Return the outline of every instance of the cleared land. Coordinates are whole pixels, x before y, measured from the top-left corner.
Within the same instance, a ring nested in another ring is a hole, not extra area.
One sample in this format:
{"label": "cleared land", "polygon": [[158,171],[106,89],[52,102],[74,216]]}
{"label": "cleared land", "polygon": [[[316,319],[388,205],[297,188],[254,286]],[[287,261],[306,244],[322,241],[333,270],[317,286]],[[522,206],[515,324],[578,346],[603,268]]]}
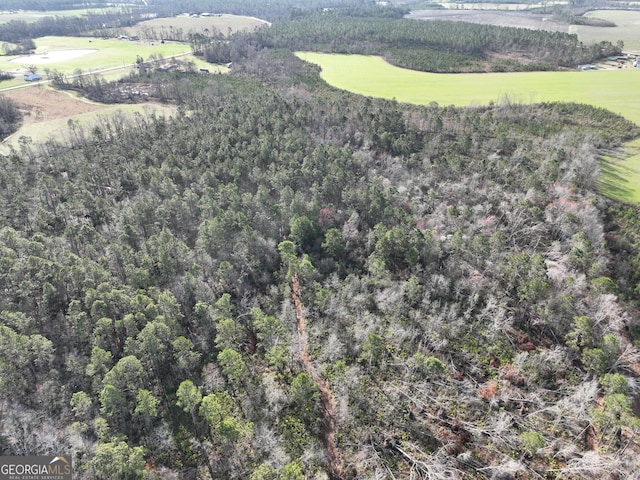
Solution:
{"label": "cleared land", "polygon": [[466,74],[438,74],[414,71],[393,66],[379,57],[299,52],[298,57],[321,66],[323,79],[332,85],[342,89],[365,95],[393,99],[403,102],[422,104],[436,102],[442,105],[455,105],[459,106],[480,105],[508,100],[514,102],[527,103],[547,101],[565,101],[585,103],[605,108],[620,114],[640,124],[640,98],[637,94],[637,87],[640,81],[640,69],[630,69],[611,71],[536,72]]}
{"label": "cleared land", "polygon": [[184,33],[218,32],[226,35],[226,34],[244,30],[251,30],[269,24],[266,21],[251,17],[224,14],[217,15],[193,17],[185,15],[166,18],[158,18],[142,22],[132,27],[124,28],[125,34],[134,35],[145,36],[153,30],[158,34],[163,31],[167,32],[180,30]]}
{"label": "cleared land", "polygon": [[640,11],[612,10],[599,10],[588,12],[586,17],[608,20],[616,24],[616,27],[600,27],[571,25],[555,21],[552,14],[541,14],[529,11],[512,11],[501,9],[449,9],[447,10],[414,10],[406,18],[425,20],[440,20],[463,21],[472,23],[525,28],[578,34],[579,39],[586,44],[590,44],[602,41],[615,41],[622,40],[627,50],[640,50]]}
{"label": "cleared land", "polygon": [[486,2],[461,3],[455,2],[439,2],[445,9],[464,10],[502,10],[507,11],[528,10],[533,8],[537,8],[555,5],[569,4],[569,1],[551,1],[549,2],[525,3],[504,3],[498,2],[494,3]]}
{"label": "cleared land", "polygon": [[36,39],[36,50],[34,54],[27,56],[0,56],[0,70],[15,74],[18,78],[0,83],[0,89],[24,84],[23,74],[27,73],[30,66],[36,66],[38,73],[44,73],[45,69],[56,70],[67,75],[79,70],[86,72],[100,71],[108,69],[120,68],[134,64],[138,55],[146,60],[153,55],[167,58],[171,56],[190,54],[191,50],[189,44],[167,42],[163,44],[156,42],[133,41],[113,39],[48,36]]}
{"label": "cleared land", "polygon": [[16,90],[3,95],[10,98],[16,102],[24,115],[24,127],[40,121],[47,121],[89,112],[104,109],[104,105],[89,102],[66,93],[42,87]]}
{"label": "cleared land", "polygon": [[[564,72],[542,72],[467,74],[437,74],[413,71],[392,66],[379,57],[298,52],[299,58],[320,65],[322,78],[333,86],[359,94],[417,104],[427,104],[434,102],[443,105],[470,106],[508,101],[522,103],[557,101],[584,103],[608,109],[640,124],[640,97],[637,93],[640,82],[640,69],[607,70]],[[640,152],[634,155],[610,160],[611,168],[604,168],[601,190],[604,194],[629,202],[640,201],[640,175]],[[625,179],[624,183],[618,182],[619,178]]]}
{"label": "cleared land", "polygon": [[0,154],[8,154],[11,147],[19,149],[19,141],[21,137],[28,137],[35,143],[44,142],[50,138],[59,139],[64,139],[69,129],[69,121],[77,123],[87,128],[100,123],[105,118],[115,114],[126,115],[145,114],[172,115],[177,109],[173,106],[150,103],[131,105],[107,105],[89,102],[66,93],[57,91],[44,87],[36,87],[9,92],[2,94],[16,101],[25,115],[25,120],[20,129],[0,145]]}
{"label": "cleared land", "polygon": [[63,62],[69,60],[93,53],[97,52],[97,50],[85,49],[81,49],[77,50],[62,50],[18,57],[11,60],[11,63],[40,65]]}
{"label": "cleared land", "polygon": [[622,40],[626,50],[640,51],[640,11],[608,10],[596,10],[586,14],[587,17],[593,17],[611,21],[615,23],[617,27],[607,27],[571,26],[570,33],[577,33],[579,39],[585,43],[592,43],[605,40],[614,41]]}
{"label": "cleared land", "polygon": [[406,18],[425,20],[440,20],[463,21],[474,23],[501,26],[526,28],[538,30],[555,31],[568,33],[570,25],[554,22],[550,15],[539,14],[530,12],[512,11],[482,10],[458,10],[448,9],[446,10],[417,10],[410,13]]}

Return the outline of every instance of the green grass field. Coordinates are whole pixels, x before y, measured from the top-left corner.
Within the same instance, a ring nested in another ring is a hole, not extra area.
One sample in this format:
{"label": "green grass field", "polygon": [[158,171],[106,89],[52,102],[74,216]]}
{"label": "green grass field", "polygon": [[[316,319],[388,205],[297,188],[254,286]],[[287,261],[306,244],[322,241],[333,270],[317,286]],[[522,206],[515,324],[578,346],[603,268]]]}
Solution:
{"label": "green grass field", "polygon": [[[96,52],[74,59],[39,65],[40,69],[49,68],[54,68],[64,73],[71,73],[78,68],[85,70],[94,70],[121,66],[125,64],[134,63],[138,54],[145,59],[154,54],[166,57],[191,52],[189,44],[175,43],[169,43],[161,44],[157,42],[153,44],[146,42],[134,42],[125,40],[92,38],[47,36],[35,40],[37,48],[35,53],[50,52],[62,50],[80,50],[87,49],[96,50]],[[1,57],[0,62],[0,68],[5,69],[20,67],[20,63],[10,62],[17,57]]]}
{"label": "green grass field", "polygon": [[629,50],[640,51],[640,11],[608,10],[589,11],[586,16],[612,21],[616,24],[616,27],[603,27],[571,26],[571,33],[577,33],[579,39],[585,43],[591,43],[608,40],[614,42],[620,40],[624,42],[625,49]]}
{"label": "green grass field", "polygon": [[[79,69],[85,72],[121,67],[135,63],[137,54],[146,60],[153,54],[165,57],[182,54],[191,52],[189,44],[175,43],[165,43],[133,42],[124,40],[110,39],[70,37],[57,37],[51,36],[39,38],[35,40],[37,48],[32,60],[27,56],[0,56],[0,70],[15,73],[19,75],[15,80],[0,82],[0,89],[24,84],[23,75],[25,67],[34,64],[37,68],[37,72],[43,74],[46,69],[59,71],[65,74],[71,74]],[[53,57],[56,52],[73,50],[95,50],[94,52],[75,58],[36,64],[42,54],[49,52]]]}
{"label": "green grass field", "polygon": [[508,100],[513,102],[526,103],[549,101],[564,101],[584,103],[606,108],[622,115],[640,124],[640,97],[637,93],[640,82],[640,69],[597,71],[498,73],[462,74],[440,74],[421,72],[394,67],[379,57],[298,52],[299,58],[321,66],[323,79],[333,86],[364,95],[386,98],[414,104],[428,104],[435,101],[439,104],[460,106],[479,105]]}
{"label": "green grass field", "polygon": [[[434,101],[441,105],[471,106],[508,101],[518,103],[534,103],[548,101],[563,101],[589,104],[608,109],[640,124],[640,96],[637,89],[640,84],[640,69],[557,72],[492,73],[480,74],[439,74],[420,72],[394,67],[378,57],[298,52],[298,58],[320,65],[323,79],[335,87],[367,96],[380,97],[415,104],[428,104]],[[615,174],[629,179],[632,173],[640,180],[640,152],[623,160],[610,160],[611,169],[604,168],[601,190],[604,194],[629,202],[640,201],[640,182],[631,181],[622,188],[615,180]],[[623,175],[617,169],[627,172]]]}

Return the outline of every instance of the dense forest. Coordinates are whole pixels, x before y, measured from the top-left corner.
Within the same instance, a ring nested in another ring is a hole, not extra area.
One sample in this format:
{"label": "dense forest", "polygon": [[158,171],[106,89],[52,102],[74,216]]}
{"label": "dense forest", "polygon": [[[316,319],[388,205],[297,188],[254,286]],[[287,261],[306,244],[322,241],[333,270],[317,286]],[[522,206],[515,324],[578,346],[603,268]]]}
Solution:
{"label": "dense forest", "polygon": [[[372,14],[365,17],[357,17],[347,12],[335,11],[300,15],[292,21],[275,23],[272,28],[259,30],[255,34],[260,46],[305,50],[383,55],[390,62],[410,69],[437,72],[548,70],[564,67],[574,68],[579,64],[589,63],[621,51],[622,45],[603,42],[587,45],[579,41],[577,35],[520,28],[510,28],[461,22],[391,18],[386,14],[390,9],[378,8],[378,15]],[[400,18],[402,12],[391,8]]]}
{"label": "dense forest", "polygon": [[[640,127],[603,109],[568,103],[520,104],[507,102],[482,107],[414,106],[357,96],[330,88],[319,77],[317,68],[296,58],[278,36],[261,32],[230,37],[234,73],[225,76],[141,69],[117,83],[59,78],[59,85],[100,96],[145,84],[149,99],[177,105],[177,114],[103,118],[91,126],[70,122],[67,135],[38,144],[25,137],[0,162],[0,455],[71,454],[78,479],[323,479],[632,478],[640,468],[640,352],[640,211],[597,194],[601,156],[640,134]],[[0,118],[19,122],[13,103],[0,103]],[[306,14],[292,20],[305,25]]]}
{"label": "dense forest", "polygon": [[80,2],[76,0],[3,0],[2,5],[3,10],[18,10],[55,11],[77,9],[94,9],[107,8],[111,9],[115,6],[151,11],[160,14],[173,14],[189,12],[207,12],[258,15],[272,19],[279,17],[289,18],[292,11],[308,9],[333,8],[333,7],[374,5],[376,1],[370,0],[306,0],[302,3],[298,0],[257,0],[250,2],[243,0],[130,0],[126,2],[117,2],[102,0],[93,0],[89,2]]}

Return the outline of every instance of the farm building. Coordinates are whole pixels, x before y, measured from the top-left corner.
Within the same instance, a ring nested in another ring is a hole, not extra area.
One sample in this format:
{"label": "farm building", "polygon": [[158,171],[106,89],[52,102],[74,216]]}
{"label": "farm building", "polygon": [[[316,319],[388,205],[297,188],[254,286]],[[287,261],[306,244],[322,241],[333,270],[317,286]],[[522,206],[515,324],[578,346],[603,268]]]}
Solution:
{"label": "farm building", "polygon": [[41,80],[41,76],[40,74],[32,73],[33,74],[28,74],[24,75],[24,80],[27,81],[31,82],[33,81],[37,81]]}

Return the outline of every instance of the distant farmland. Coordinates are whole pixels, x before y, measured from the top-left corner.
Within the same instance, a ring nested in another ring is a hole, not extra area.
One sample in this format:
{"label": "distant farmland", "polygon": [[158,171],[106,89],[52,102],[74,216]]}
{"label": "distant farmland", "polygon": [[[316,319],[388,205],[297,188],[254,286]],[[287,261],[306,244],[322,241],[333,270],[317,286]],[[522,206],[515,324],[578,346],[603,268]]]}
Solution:
{"label": "distant farmland", "polygon": [[252,30],[268,24],[268,22],[256,18],[250,17],[223,14],[217,15],[193,17],[186,15],[164,18],[158,18],[142,22],[134,26],[123,29],[126,34],[147,37],[150,32],[155,31],[158,35],[162,32],[174,32],[180,30],[185,34],[189,33],[218,32],[225,35],[235,32],[245,30]]}
{"label": "distant farmland", "polygon": [[415,104],[427,104],[434,102],[444,105],[464,106],[485,104],[507,100],[523,103],[550,101],[563,101],[585,103],[608,109],[640,124],[640,97],[637,93],[640,82],[640,69],[597,71],[493,73],[465,74],[442,74],[421,72],[395,67],[378,57],[301,52],[298,57],[321,66],[322,78],[338,88],[365,95],[392,99]]}
{"label": "distant farmland", "polygon": [[110,7],[108,8],[103,8],[67,10],[45,11],[33,11],[29,10],[13,12],[4,12],[0,13],[0,23],[7,23],[11,21],[23,21],[28,23],[32,23],[47,17],[80,17],[89,13],[96,14],[111,12],[117,12],[122,9],[119,7]]}
{"label": "distant farmland", "polygon": [[[580,41],[590,44],[602,41],[623,41],[626,50],[640,50],[640,11],[610,10],[596,10],[586,13],[584,17],[596,18],[613,22],[616,27],[604,27],[581,25],[571,25],[551,14],[538,13],[534,11],[523,11],[519,7],[527,5],[519,4],[506,4],[502,9],[488,9],[487,6],[492,4],[483,3],[474,9],[415,10],[406,17],[421,20],[440,20],[463,21],[474,23],[504,26],[520,27],[540,30],[557,31],[577,34]],[[508,9],[512,5],[516,10]]]}
{"label": "distant farmland", "polygon": [[[3,153],[21,136],[28,137],[37,142],[42,141],[50,136],[61,137],[70,119],[81,124],[95,122],[98,117],[116,112],[147,112],[154,108],[164,114],[172,112],[172,108],[144,105],[120,105],[108,106],[76,99],[69,95],[52,91],[49,87],[12,90],[21,87],[38,87],[47,81],[47,73],[55,71],[70,76],[80,71],[84,73],[95,73],[108,80],[115,80],[129,74],[139,56],[144,60],[168,58],[175,56],[195,64],[196,68],[205,69],[213,73],[224,73],[229,71],[228,67],[212,65],[191,54],[190,43],[180,42],[110,38],[48,36],[35,39],[36,49],[32,55],[0,56],[0,70],[15,75],[14,79],[0,82],[0,91],[16,100],[25,114],[25,125],[2,147]],[[217,17],[182,17],[153,21],[153,25],[175,25],[179,28],[188,27],[198,28],[207,23],[234,30],[264,23],[256,19],[225,15]],[[42,82],[27,83],[23,76],[33,70],[41,75]],[[42,16],[46,16],[54,12],[42,12]],[[136,35],[133,30],[129,36]]]}
{"label": "distant farmland", "polygon": [[39,38],[35,40],[37,48],[34,54],[30,55],[8,56],[0,56],[0,70],[12,73],[18,77],[14,80],[0,83],[0,89],[24,84],[23,75],[33,68],[43,75],[46,70],[56,71],[68,75],[80,70],[87,72],[127,67],[134,64],[138,55],[146,60],[151,56],[169,57],[175,55],[190,54],[191,50],[189,45],[180,43],[136,42],[124,40],[81,37],[60,37],[53,36]]}
{"label": "distant farmland", "polygon": [[[439,74],[414,71],[391,66],[381,58],[358,55],[323,54],[312,52],[299,52],[297,57],[320,66],[322,70],[321,76],[328,83],[338,88],[364,95],[392,99],[402,102],[421,104],[436,102],[441,105],[470,106],[508,101],[520,103],[556,102],[572,102],[588,104],[608,109],[640,124],[640,97],[637,93],[640,82],[640,69],[634,68],[619,70],[595,71],[456,74]],[[633,181],[640,178],[640,155],[637,148],[628,152],[632,155],[623,159],[610,160],[612,167],[603,169],[604,174],[600,189],[604,194],[624,201],[640,203],[640,184]]]}
{"label": "distant farmland", "polygon": [[605,40],[614,41],[622,40],[626,50],[631,50],[640,51],[640,11],[606,10],[589,11],[585,16],[608,20],[616,24],[616,27],[571,26],[570,33],[577,33],[579,39],[586,43],[592,43]]}

